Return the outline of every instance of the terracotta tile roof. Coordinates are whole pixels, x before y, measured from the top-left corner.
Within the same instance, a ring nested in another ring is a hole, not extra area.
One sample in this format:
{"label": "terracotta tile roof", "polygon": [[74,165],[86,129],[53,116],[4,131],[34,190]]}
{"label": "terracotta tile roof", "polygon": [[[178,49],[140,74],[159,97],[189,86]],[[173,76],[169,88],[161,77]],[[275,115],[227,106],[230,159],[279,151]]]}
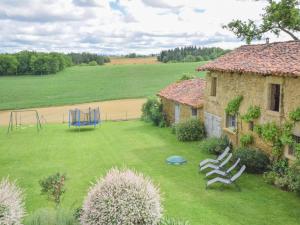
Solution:
{"label": "terracotta tile roof", "polygon": [[203,79],[199,78],[195,78],[195,79],[186,80],[171,84],[162,90],[158,93],[158,96],[184,104],[194,107],[198,108],[202,106],[204,102],[204,92],[206,85],[206,81]]}
{"label": "terracotta tile roof", "polygon": [[196,69],[199,71],[209,70],[207,71],[235,72],[245,73],[249,72],[264,75],[290,76],[299,77],[300,75],[300,41],[289,41],[287,42],[280,42],[267,44],[253,45],[248,45],[242,46],[223,56]]}

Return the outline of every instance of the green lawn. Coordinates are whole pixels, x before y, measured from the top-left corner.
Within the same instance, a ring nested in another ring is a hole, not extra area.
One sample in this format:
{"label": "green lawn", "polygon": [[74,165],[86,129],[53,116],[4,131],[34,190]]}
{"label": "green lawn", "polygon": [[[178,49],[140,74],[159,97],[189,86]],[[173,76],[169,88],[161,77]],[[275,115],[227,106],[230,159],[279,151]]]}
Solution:
{"label": "green lawn", "polygon": [[[0,128],[0,178],[8,175],[13,179],[17,179],[21,187],[25,189],[26,199],[26,207],[29,212],[41,207],[48,207],[49,203],[44,196],[40,195],[38,180],[57,171],[67,173],[67,191],[63,200],[63,206],[74,208],[80,206],[89,186],[90,182],[103,175],[112,167],[120,167],[124,166],[135,169],[151,177],[155,183],[159,185],[164,199],[165,213],[167,215],[189,220],[192,225],[283,225],[300,224],[300,198],[294,194],[281,191],[264,183],[261,176],[244,174],[239,181],[242,191],[238,192],[233,186],[222,191],[217,188],[205,190],[204,185],[203,174],[198,175],[197,166],[198,162],[209,155],[200,150],[197,143],[178,143],[169,128],[157,128],[139,121],[131,121],[127,122],[111,122],[105,123],[99,128],[95,130],[83,130],[77,133],[63,125],[48,125],[38,134],[34,127],[12,132],[9,136],[5,134],[6,128]],[[166,165],[164,161],[167,157],[174,154],[184,156],[188,161],[187,165],[179,166]]]}
{"label": "green lawn", "polygon": [[23,75],[25,76],[10,76],[0,77],[0,110],[7,109],[25,108],[43,106],[61,105],[68,104],[117,99],[146,97],[151,95],[155,95],[159,90],[181,77],[183,73],[192,73],[198,76],[203,76],[204,73],[195,72],[195,68],[201,63],[175,63],[171,64],[135,65],[117,65],[97,66],[93,67],[89,66],[78,66],[69,68],[55,75],[37,76]]}

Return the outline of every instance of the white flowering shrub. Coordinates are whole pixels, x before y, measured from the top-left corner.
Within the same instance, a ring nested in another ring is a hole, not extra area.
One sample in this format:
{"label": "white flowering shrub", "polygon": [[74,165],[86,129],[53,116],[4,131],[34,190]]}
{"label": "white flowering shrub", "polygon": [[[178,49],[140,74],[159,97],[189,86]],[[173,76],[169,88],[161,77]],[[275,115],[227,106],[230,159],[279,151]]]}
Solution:
{"label": "white flowering shrub", "polygon": [[158,188],[154,186],[150,179],[130,170],[125,170],[111,169],[104,178],[100,179],[96,184],[92,186],[84,202],[83,209],[81,216],[81,223],[84,225],[157,225],[160,221],[162,214],[162,206]]}
{"label": "white flowering shrub", "polygon": [[16,186],[15,182],[11,182],[6,178],[0,182],[0,224],[7,225],[20,225],[25,212],[24,207],[23,198],[23,194],[21,190]]}

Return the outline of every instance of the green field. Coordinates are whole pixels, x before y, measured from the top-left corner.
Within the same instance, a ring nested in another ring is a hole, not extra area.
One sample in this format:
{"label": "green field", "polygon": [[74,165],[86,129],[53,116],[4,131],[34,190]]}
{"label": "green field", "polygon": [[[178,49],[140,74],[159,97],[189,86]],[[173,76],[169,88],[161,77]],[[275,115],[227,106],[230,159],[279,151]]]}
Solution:
{"label": "green field", "polygon": [[117,99],[134,98],[147,97],[155,94],[161,89],[181,77],[183,73],[192,73],[198,76],[203,76],[204,73],[195,72],[195,68],[201,63],[176,63],[172,64],[133,65],[126,65],[88,66],[75,66],[67,69],[54,75],[36,76],[25,75],[23,76],[10,76],[0,77],[0,110],[9,109],[26,108],[44,106],[63,105],[68,104]]}
{"label": "green field", "polygon": [[[205,152],[201,152],[198,143],[179,143],[171,133],[169,128],[157,128],[139,121],[132,121],[128,122],[111,122],[105,123],[99,128],[95,130],[84,130],[77,132],[64,125],[48,125],[38,134],[34,127],[12,132],[9,136],[5,134],[6,128],[0,128],[0,178],[10,175],[10,179],[17,179],[20,186],[25,190],[26,198],[26,207],[29,213],[41,207],[53,207],[40,192],[39,179],[56,172],[66,172],[68,179],[66,183],[67,190],[62,203],[64,207],[73,208],[80,206],[91,182],[102,176],[112,167],[125,167],[133,168],[151,177],[155,183],[159,185],[164,200],[165,214],[170,216],[188,220],[194,225],[293,225],[300,224],[300,198],[294,194],[282,191],[264,183],[261,176],[244,174],[239,181],[242,191],[238,192],[234,187],[228,187],[222,191],[216,187],[206,191],[204,185],[203,174],[198,174],[197,168],[198,162],[208,156]],[[179,166],[170,166],[165,163],[166,156],[175,155],[183,155],[188,161],[187,165]]]}

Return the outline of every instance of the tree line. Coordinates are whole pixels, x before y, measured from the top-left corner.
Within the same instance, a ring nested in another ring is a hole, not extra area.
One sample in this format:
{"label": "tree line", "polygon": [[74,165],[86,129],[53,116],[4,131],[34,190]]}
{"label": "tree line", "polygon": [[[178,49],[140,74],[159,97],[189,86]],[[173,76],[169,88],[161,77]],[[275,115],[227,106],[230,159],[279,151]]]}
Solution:
{"label": "tree line", "polygon": [[54,52],[48,53],[29,51],[22,51],[17,53],[11,54],[0,54],[0,75],[19,75],[30,74],[39,75],[54,74],[70,66],[80,64],[102,65],[107,62],[109,62],[109,58],[104,56],[100,56],[96,54],[86,53],[71,53],[67,54],[59,53]]}
{"label": "tree line", "polygon": [[215,59],[220,56],[228,52],[229,52],[229,50],[225,50],[221,48],[215,47],[203,47],[190,46],[186,47],[178,48],[167,50],[161,51],[161,52],[157,57],[158,61],[166,63],[169,62],[189,62],[206,61]]}
{"label": "tree line", "polygon": [[66,54],[70,57],[71,57],[73,64],[77,65],[82,64],[88,64],[92,62],[94,63],[95,61],[98,65],[102,65],[106,63],[110,62],[110,58],[106,56],[89,53],[83,52],[85,53],[72,53]]}
{"label": "tree line", "polygon": [[72,65],[71,58],[64,54],[58,53],[41,53],[30,51],[23,51],[13,54],[0,54],[0,75],[16,75],[31,74],[40,75],[47,74],[56,73],[62,70],[67,67]]}

